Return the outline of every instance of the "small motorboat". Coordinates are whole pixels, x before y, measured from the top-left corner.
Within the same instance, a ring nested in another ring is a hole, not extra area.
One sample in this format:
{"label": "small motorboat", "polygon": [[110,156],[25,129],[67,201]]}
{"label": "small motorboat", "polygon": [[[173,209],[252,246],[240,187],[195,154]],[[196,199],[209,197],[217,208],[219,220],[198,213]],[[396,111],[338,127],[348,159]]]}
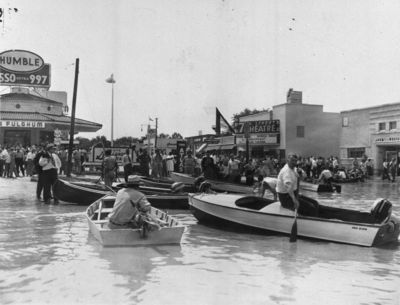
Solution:
{"label": "small motorboat", "polygon": [[173,172],[171,175],[172,179],[177,182],[185,183],[184,180],[187,183],[191,182],[195,189],[199,186],[201,182],[207,181],[211,185],[211,189],[218,192],[223,192],[243,194],[253,194],[254,190],[252,186],[247,185],[243,183],[234,183],[222,180],[209,179],[202,176],[197,177],[193,177],[187,174]]}
{"label": "small motorboat", "polygon": [[73,203],[81,205],[87,205],[92,203],[98,199],[106,195],[114,192],[115,190],[105,185],[87,182],[76,182],[68,181],[61,179],[57,179],[53,187],[53,194],[56,199],[63,201]]}
{"label": "small motorboat", "polygon": [[[141,176],[140,179],[144,186],[154,187],[161,188],[167,188],[167,189],[171,188],[172,184],[177,183],[174,180],[165,178],[158,179],[150,177]],[[191,184],[184,184],[184,186],[181,191],[188,192],[195,192],[194,186],[193,183]]]}
{"label": "small motorboat", "polygon": [[138,228],[109,229],[107,217],[112,210],[115,200],[115,195],[107,195],[92,203],[86,210],[86,215],[90,231],[93,235],[103,246],[108,247],[114,246],[118,247],[127,246],[143,246],[150,245],[173,244],[180,244],[182,236],[185,230],[185,226],[165,212],[164,212],[152,207],[150,212],[153,219],[162,224],[159,229],[148,230],[144,227]]}
{"label": "small motorboat", "polygon": [[[309,216],[299,213],[296,220],[298,236],[342,243],[365,246],[378,246],[392,242],[397,242],[400,231],[400,224],[399,219],[391,214],[392,204],[386,200],[377,200],[371,212],[366,212],[321,205],[316,200],[300,195],[300,213],[303,206],[313,206],[313,212]],[[279,202],[259,197],[234,194],[210,193],[190,193],[189,198],[190,209],[199,222],[209,223],[215,226],[230,225],[290,234],[294,221],[295,212],[282,207]],[[303,211],[312,211],[306,209]]]}
{"label": "small motorboat", "polygon": [[192,185],[195,183],[196,177],[187,174],[176,172],[171,172],[170,175],[172,180],[176,182],[181,182],[185,184]]}
{"label": "small motorboat", "polygon": [[[60,179],[58,179],[53,187],[54,197],[62,201],[83,205],[89,205],[103,196],[117,192],[121,188],[117,185],[111,188],[105,185],[87,182],[70,182]],[[188,209],[188,193],[181,191],[182,187],[178,187],[172,184],[170,188],[160,188],[144,186],[139,186],[139,191],[145,194],[152,206],[162,209]]]}
{"label": "small motorboat", "polygon": [[301,181],[300,184],[300,190],[303,190],[317,192],[334,192],[341,193],[341,186],[342,185],[333,183],[329,184],[317,184],[304,181]]}

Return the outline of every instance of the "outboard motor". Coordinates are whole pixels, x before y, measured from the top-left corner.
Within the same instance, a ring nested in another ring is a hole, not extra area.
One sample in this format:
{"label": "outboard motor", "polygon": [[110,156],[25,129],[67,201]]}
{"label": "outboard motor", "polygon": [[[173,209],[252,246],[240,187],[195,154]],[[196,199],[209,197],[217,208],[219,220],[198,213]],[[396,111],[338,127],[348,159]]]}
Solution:
{"label": "outboard motor", "polygon": [[183,190],[185,186],[184,183],[180,182],[176,182],[171,185],[171,190],[174,194],[175,193],[179,192]]}
{"label": "outboard motor", "polygon": [[194,184],[195,190],[199,190],[201,183],[202,183],[206,180],[204,176],[200,176],[196,178],[194,182]]}
{"label": "outboard motor", "polygon": [[371,209],[371,214],[377,222],[381,223],[386,220],[390,218],[392,211],[392,204],[386,199],[380,198],[375,201]]}
{"label": "outboard motor", "polygon": [[202,193],[207,193],[211,192],[211,184],[209,182],[205,181],[201,183],[199,187],[199,192]]}

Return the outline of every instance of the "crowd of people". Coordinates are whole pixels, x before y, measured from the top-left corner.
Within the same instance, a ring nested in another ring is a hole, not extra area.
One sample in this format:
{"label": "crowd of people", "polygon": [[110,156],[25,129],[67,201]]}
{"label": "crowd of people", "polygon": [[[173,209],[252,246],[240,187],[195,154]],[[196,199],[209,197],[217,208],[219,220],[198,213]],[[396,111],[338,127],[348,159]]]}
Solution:
{"label": "crowd of people", "polygon": [[[35,145],[24,147],[20,145],[0,147],[0,177],[9,178],[15,178],[27,176],[32,176],[37,174],[38,164],[34,162],[37,155],[42,151],[46,149],[46,144],[41,145]],[[76,174],[81,174],[83,171],[83,164],[87,159],[87,151],[78,147],[73,150],[72,157],[72,172]],[[58,174],[65,174],[68,158],[68,149],[55,148],[55,152],[60,160],[61,164],[58,169]]]}
{"label": "crowd of people", "polygon": [[[262,176],[267,177],[276,176],[286,162],[279,159],[273,156],[266,156],[263,158],[251,158],[248,163],[243,153],[236,154],[230,153],[216,153],[206,152],[202,154],[193,154],[190,149],[178,160],[177,156],[156,150],[154,154],[150,155],[144,150],[139,152],[138,159],[140,166],[139,174],[158,178],[169,177],[171,171],[175,171],[185,173],[194,176],[202,175],[209,179],[225,180],[231,182],[239,182],[245,179],[247,184],[251,185],[255,182],[254,177]],[[297,160],[296,166],[304,171],[304,179],[308,181],[316,183],[318,182],[322,183],[329,178],[336,182],[351,181],[362,181],[374,175],[374,166],[371,158],[365,156],[361,158],[353,158],[352,162],[350,166],[342,166],[338,158],[331,156],[327,158],[310,156],[311,157],[303,157],[299,156]],[[393,170],[398,164],[388,165],[383,164],[389,169],[383,172],[383,179],[387,177],[392,180],[395,175]]]}

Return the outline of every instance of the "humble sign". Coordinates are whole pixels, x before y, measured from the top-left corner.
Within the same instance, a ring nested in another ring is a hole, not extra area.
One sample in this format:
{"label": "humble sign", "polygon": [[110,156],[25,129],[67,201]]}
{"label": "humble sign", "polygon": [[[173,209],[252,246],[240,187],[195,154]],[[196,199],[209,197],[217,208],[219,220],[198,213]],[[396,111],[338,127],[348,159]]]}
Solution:
{"label": "humble sign", "polygon": [[25,128],[45,128],[45,124],[44,122],[30,121],[12,121],[6,120],[8,121],[0,121],[0,127]]}
{"label": "humble sign", "polygon": [[10,85],[8,86],[20,85],[34,87],[42,87],[46,88],[50,87],[50,65],[44,63],[43,59],[38,55],[29,51],[21,50],[8,50],[0,53],[0,85]]}

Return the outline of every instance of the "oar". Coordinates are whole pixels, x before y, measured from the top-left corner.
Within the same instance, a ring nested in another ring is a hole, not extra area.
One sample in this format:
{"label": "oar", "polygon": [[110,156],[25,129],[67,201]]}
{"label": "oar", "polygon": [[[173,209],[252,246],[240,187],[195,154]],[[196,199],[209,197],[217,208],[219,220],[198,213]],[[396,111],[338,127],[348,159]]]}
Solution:
{"label": "oar", "polygon": [[292,226],[290,237],[290,242],[296,242],[297,240],[297,213],[298,215],[297,210],[299,209],[295,209],[295,213],[294,222]]}
{"label": "oar", "polygon": [[[291,231],[290,238],[290,242],[296,242],[297,240],[297,222],[298,208],[296,208],[295,211],[295,215],[294,220]],[[299,193],[300,177],[298,177],[297,182],[297,193],[296,198],[299,203]]]}

